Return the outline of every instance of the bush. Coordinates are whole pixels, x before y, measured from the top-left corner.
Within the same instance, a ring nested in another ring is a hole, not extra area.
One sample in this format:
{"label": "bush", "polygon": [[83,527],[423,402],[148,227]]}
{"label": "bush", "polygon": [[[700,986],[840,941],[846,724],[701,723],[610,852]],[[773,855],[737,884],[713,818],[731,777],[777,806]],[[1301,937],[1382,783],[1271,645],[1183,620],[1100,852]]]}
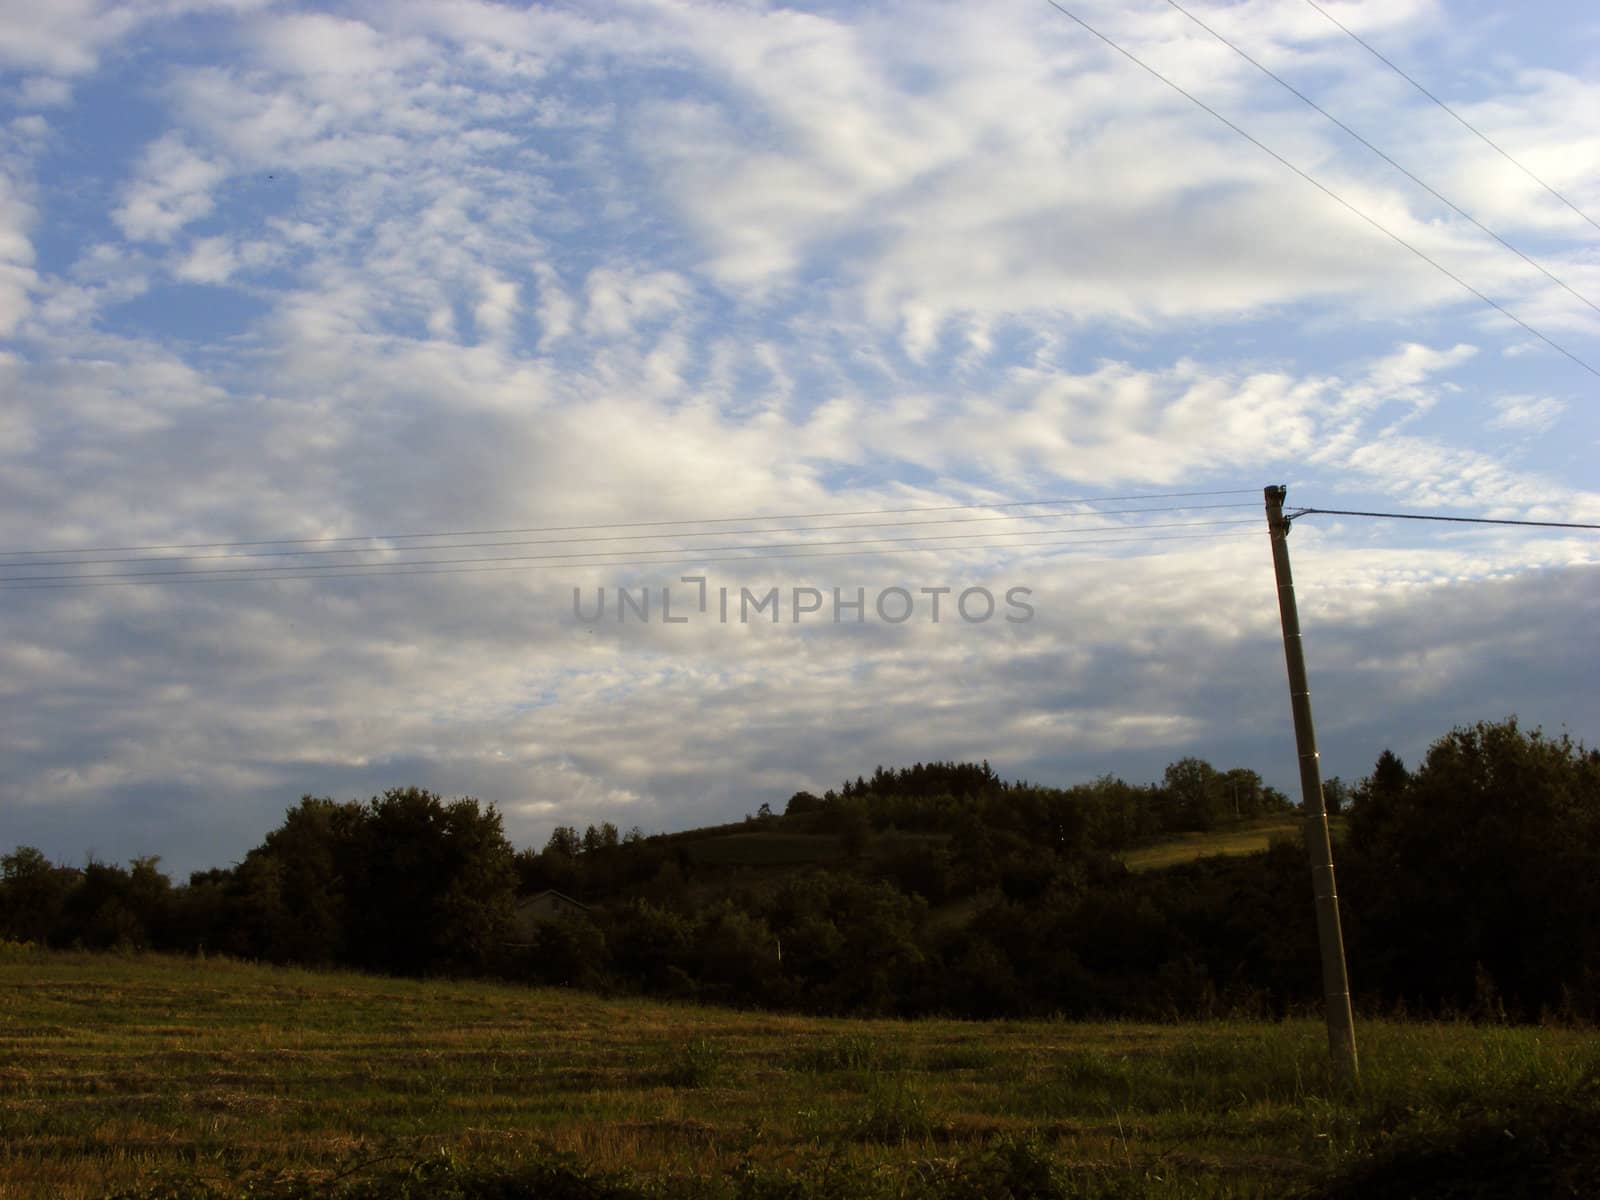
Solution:
{"label": "bush", "polygon": [[867,1081],[867,1111],[855,1130],[856,1136],[862,1140],[893,1144],[925,1139],[933,1133],[933,1127],[923,1095],[900,1074],[887,1078],[874,1073]]}
{"label": "bush", "polygon": [[1379,1153],[1360,1162],[1315,1195],[1321,1200],[1546,1200],[1600,1196],[1600,1105],[1568,1103],[1537,1107],[1510,1117],[1481,1115],[1443,1129],[1401,1134]]}
{"label": "bush", "polygon": [[695,1089],[709,1086],[726,1064],[726,1056],[721,1046],[709,1038],[699,1038],[685,1043],[671,1055],[657,1077],[663,1083],[674,1088]]}

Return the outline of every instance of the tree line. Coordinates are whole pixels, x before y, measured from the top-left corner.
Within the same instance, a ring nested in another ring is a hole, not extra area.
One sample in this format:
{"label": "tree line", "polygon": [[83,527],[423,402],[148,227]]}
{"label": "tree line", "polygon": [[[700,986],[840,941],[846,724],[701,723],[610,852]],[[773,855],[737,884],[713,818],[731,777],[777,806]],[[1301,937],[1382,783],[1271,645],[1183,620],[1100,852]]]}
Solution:
{"label": "tree line", "polygon": [[[1288,799],[1250,772],[1186,758],[1169,766],[1159,784],[1136,786],[1111,776],[1064,790],[1001,780],[986,763],[928,763],[858,778],[820,796],[798,792],[779,816],[767,808],[730,827],[651,837],[611,826],[559,827],[541,850],[513,848],[495,808],[407,787],[361,803],[306,797],[239,863],[173,884],[154,859],[66,868],[23,846],[0,858],[0,936],[58,946],[149,948],[413,975],[477,975],[807,1012],[970,1016],[1275,1014],[1314,1006],[1321,990],[1306,858],[1297,838],[1262,853],[1131,874],[1117,854],[1144,841],[1292,811]],[[1387,750],[1358,784],[1329,783],[1329,802],[1348,810],[1337,858],[1352,978],[1360,1003],[1392,1012],[1600,1018],[1600,754],[1568,739],[1521,730],[1514,719],[1457,729],[1435,742],[1414,773]],[[710,836],[779,833],[828,849],[817,861],[758,864],[707,859]],[[552,888],[590,905],[587,915],[518,923],[516,899]]]}

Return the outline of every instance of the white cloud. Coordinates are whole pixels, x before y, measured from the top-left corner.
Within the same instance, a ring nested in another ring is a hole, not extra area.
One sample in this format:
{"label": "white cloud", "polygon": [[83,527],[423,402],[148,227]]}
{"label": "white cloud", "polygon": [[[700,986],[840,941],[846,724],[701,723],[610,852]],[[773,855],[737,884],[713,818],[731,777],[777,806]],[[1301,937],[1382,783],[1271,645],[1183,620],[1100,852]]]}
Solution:
{"label": "white cloud", "polygon": [[[1030,312],[1140,321],[1197,315],[1240,318],[1308,298],[1356,303],[1373,313],[1476,303],[1461,288],[1075,28],[1020,6],[920,11],[910,30],[902,12],[870,12],[836,19],[784,11],[676,9],[670,43],[724,78],[734,95],[724,104],[698,97],[656,107],[634,145],[657,162],[665,196],[706,245],[706,268],[723,283],[759,295],[787,282],[846,235],[865,313],[881,327],[904,326],[907,352],[915,361],[946,316],[965,313],[988,317]],[[1206,36],[1169,13],[1165,21],[1108,16],[1115,34],[1179,75],[1230,111],[1252,102],[1246,126],[1413,244],[1493,292],[1538,296],[1540,316],[1563,323],[1585,320],[1544,283],[1462,221],[1437,221],[1432,203],[1374,159],[1341,155],[1341,137]],[[1344,37],[1309,10],[1285,24],[1274,6],[1250,6],[1253,29],[1316,45],[1315,66],[1355,76],[1354,61],[1328,50]],[[1571,98],[1517,97],[1566,128],[1562,145],[1584,162],[1591,133],[1573,125]],[[1410,5],[1378,20],[1416,28],[1437,19],[1430,5]],[[1597,269],[1577,256],[1556,254],[1550,265],[1581,286]],[[1426,104],[1408,106],[1398,119],[1408,130],[1437,116]],[[1481,146],[1453,140],[1454,162],[1477,164]],[[1524,214],[1546,213],[1548,199],[1522,195]],[[1394,128],[1392,105],[1372,114]]]}
{"label": "white cloud", "polygon": [[215,206],[212,191],[228,176],[224,165],[193,150],[179,134],[168,134],[156,140],[144,151],[138,176],[125,192],[122,203],[112,216],[127,238],[145,241],[168,241],[185,226],[210,214]]}
{"label": "white cloud", "polygon": [[48,76],[33,76],[22,81],[17,90],[17,99],[20,107],[41,108],[63,107],[71,101],[71,85],[65,80]]}
{"label": "white cloud", "polygon": [[1580,520],[1600,513],[1600,494],[1574,491],[1545,476],[1508,467],[1498,456],[1421,437],[1391,436],[1372,441],[1349,452],[1344,465],[1371,478],[1383,492],[1424,508],[1454,507],[1471,509],[1488,516],[1527,516],[1533,519],[1561,520],[1560,513],[1577,513]]}
{"label": "white cloud", "polygon": [[348,82],[349,77],[387,76],[429,58],[427,44],[419,39],[398,39],[385,36],[364,22],[319,13],[275,15],[258,22],[254,42],[263,61],[276,68],[300,75],[342,77]]}
{"label": "white cloud", "polygon": [[590,272],[585,282],[585,302],[584,329],[590,334],[605,337],[627,336],[638,332],[641,327],[678,313],[683,307],[688,287],[682,278],[671,272],[639,272],[626,268],[600,267]]}
{"label": "white cloud", "polygon": [[[183,458],[182,441],[193,432],[179,427],[180,420],[223,398],[226,394],[202,373],[176,357],[146,345],[120,343],[114,339],[88,339],[79,357],[57,356],[47,365],[26,370],[17,376],[18,392],[41,428],[55,438],[65,438],[78,470],[102,471],[113,458],[117,439],[168,432],[174,440],[162,447],[162,455],[169,464]],[[73,502],[92,506],[114,502],[96,488],[90,486]],[[65,462],[62,471],[72,474]]]}
{"label": "white cloud", "polygon": [[[1228,488],[1289,477],[1301,502],[1349,508],[1446,506],[1511,515],[1600,512],[1577,447],[1600,431],[1546,354],[1506,358],[1504,328],[1479,324],[1455,288],[1064,21],[1029,3],[916,5],[832,12],[685,2],[560,11],[458,1],[327,14],[263,11],[242,22],[200,22],[182,60],[142,52],[137,69],[50,17],[32,24],[25,71],[77,82],[84,118],[135,83],[165,123],[121,180],[63,143],[56,176],[31,182],[43,118],[9,126],[0,214],[0,329],[18,337],[0,360],[0,545],[134,545],[1008,502],[1026,496]],[[202,866],[246,847],[301,790],[353,795],[412,781],[501,801],[518,836],[597,818],[664,826],[725,817],[888,761],[972,755],[1054,782],[1235,745],[1286,780],[1281,676],[1257,497],[1170,518],[1243,521],[1167,533],[1238,533],[1239,541],[1110,544],[1046,553],[976,548],[1018,540],[984,532],[962,551],[712,565],[729,584],[1029,583],[1042,616],[1030,629],[572,627],[572,584],[662,584],[682,571],[497,562],[496,573],[17,593],[0,659],[8,763],[0,809],[113,817],[129,795],[173,795],[168,831],[216,821],[188,853]],[[1554,632],[1592,625],[1591,542],[1454,530],[1443,537],[1319,518],[1296,526],[1303,609],[1323,658],[1318,713],[1347,741],[1436,732],[1485,694],[1600,720]],[[1103,5],[1095,19],[1517,311],[1587,338],[1585,318],[1343,145],[1182,20]],[[1405,145],[1487,211],[1547,240],[1552,263],[1586,287],[1595,258],[1538,196],[1491,178],[1469,146],[1302,6],[1254,1],[1218,15],[1265,56]],[[1582,192],[1589,81],[1453,59],[1479,119],[1532,145]],[[1340,5],[1340,18],[1398,44],[1434,45],[1459,19],[1430,3]],[[575,546],[524,533],[488,556],[572,553]],[[696,537],[705,548],[778,536]]]}
{"label": "white cloud", "polygon": [[35,209],[23,196],[21,187],[4,173],[0,171],[0,336],[10,336],[31,309],[30,295],[37,282],[33,247],[29,235],[37,216]]}
{"label": "white cloud", "polygon": [[1463,343],[1443,351],[1418,343],[1408,343],[1374,364],[1368,376],[1378,397],[1385,399],[1404,399],[1424,407],[1432,402],[1431,396],[1419,390],[1418,386],[1435,374],[1449,370],[1471,359],[1477,352],[1476,347]]}
{"label": "white cloud", "polygon": [[14,118],[9,124],[7,132],[15,136],[18,143],[31,149],[36,148],[47,139],[50,133],[50,124],[36,113]]}
{"label": "white cloud", "polygon": [[[1600,165],[1600,137],[1585,115],[1600,104],[1600,81],[1547,70],[1516,71],[1504,89],[1490,98],[1453,105],[1467,121],[1483,131],[1537,176],[1589,213],[1600,207],[1600,187],[1594,180]],[[1452,161],[1441,164],[1447,173],[1440,189],[1468,207],[1484,222],[1502,232],[1507,228],[1552,233],[1589,233],[1581,218],[1554,198],[1539,183],[1476,140]],[[1595,294],[1593,262],[1586,271],[1589,295]]]}
{"label": "white cloud", "polygon": [[1538,434],[1548,431],[1566,409],[1565,403],[1552,397],[1519,395],[1496,398],[1493,402],[1497,415],[1488,423],[1491,430]]}
{"label": "white cloud", "polygon": [[108,308],[141,295],[148,287],[148,264],[140,253],[121,243],[98,242],[83,247],[67,278],[49,275],[41,279],[34,311],[37,326],[30,322],[29,331],[36,334],[46,346],[52,345],[51,339],[61,336],[65,345],[82,344],[99,339],[95,336],[84,337],[93,329],[94,318]]}
{"label": "white cloud", "polygon": [[541,331],[538,348],[545,352],[568,334],[573,328],[576,306],[562,286],[558,274],[546,264],[539,264],[535,270],[538,282],[538,319]]}
{"label": "white cloud", "polygon": [[83,75],[96,67],[101,50],[127,33],[138,21],[131,6],[102,4],[97,0],[58,0],[49,4],[34,4],[21,0],[9,0],[0,7],[0,62],[21,69],[40,69],[64,75]]}
{"label": "white cloud", "polygon": [[480,299],[474,310],[474,322],[491,339],[505,337],[510,330],[519,306],[519,290],[516,283],[499,277],[491,272],[484,275],[480,284]]}
{"label": "white cloud", "polygon": [[238,262],[232,243],[228,237],[209,237],[196,239],[191,246],[188,255],[175,269],[175,274],[178,278],[188,282],[219,284],[226,282],[237,268]]}
{"label": "white cloud", "polygon": [[270,6],[275,0],[54,0],[48,4],[30,4],[23,0],[0,0],[0,64],[70,76],[84,75],[100,66],[103,53],[146,24],[179,19],[191,14],[241,15]]}

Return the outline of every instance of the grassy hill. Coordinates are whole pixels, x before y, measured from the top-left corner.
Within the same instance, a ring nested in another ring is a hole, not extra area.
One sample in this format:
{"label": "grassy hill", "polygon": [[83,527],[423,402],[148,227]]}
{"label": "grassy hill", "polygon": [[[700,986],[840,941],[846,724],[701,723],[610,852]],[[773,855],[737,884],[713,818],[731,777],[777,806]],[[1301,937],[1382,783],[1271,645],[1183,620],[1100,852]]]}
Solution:
{"label": "grassy hill", "polygon": [[[1130,870],[1138,872],[1163,869],[1211,856],[1234,856],[1264,852],[1274,840],[1287,839],[1299,844],[1303,836],[1303,819],[1295,814],[1230,823],[1210,832],[1186,833],[1127,850],[1119,856]],[[1331,831],[1336,840],[1344,831],[1344,819],[1336,817],[1330,820]]]}
{"label": "grassy hill", "polygon": [[[725,824],[650,836],[648,842],[683,851],[697,866],[763,868],[793,868],[799,866],[837,866],[847,859],[839,836],[817,831],[816,813],[793,816],[776,815],[761,821]],[[1119,856],[1131,871],[1148,871],[1181,864],[1212,855],[1237,855],[1264,852],[1275,838],[1299,839],[1302,835],[1302,820],[1295,812],[1222,823],[1214,830],[1173,835],[1123,851]],[[920,834],[889,831],[876,834],[876,844],[881,847],[897,842],[949,843],[948,834]],[[1342,817],[1332,819],[1336,837],[1342,830]]]}
{"label": "grassy hill", "polygon": [[[839,866],[848,860],[838,836],[804,831],[807,824],[778,816],[753,831],[748,825],[726,825],[679,832],[660,839],[682,849],[697,866],[785,870],[806,866]],[[1235,856],[1264,852],[1275,839],[1301,840],[1303,822],[1295,813],[1227,823],[1212,831],[1178,834],[1123,851],[1118,857],[1134,872],[1158,870],[1212,856]],[[948,835],[887,833],[878,835],[877,847],[906,842],[948,843]],[[1336,837],[1342,827],[1337,817],[1333,826]]]}
{"label": "grassy hill", "polygon": [[[481,1195],[662,1196],[977,1196],[1000,1195],[1271,1196],[1299,1193],[1376,1146],[1432,1136],[1475,1113],[1511,1130],[1534,1099],[1569,1096],[1600,1075],[1600,1044],[1574,1031],[1363,1022],[1364,1090],[1352,1096],[1329,1085],[1323,1032],[1315,1021],[1173,1025],[819,1020],[598,998],[571,992],[265,968],[228,961],[11,952],[0,959],[0,1197],[90,1197],[162,1179],[191,1190],[142,1195],[279,1195],[285,1178],[362,1188],[351,1195]],[[537,1174],[541,1189],[473,1191],[461,1180],[495,1170]]]}
{"label": "grassy hill", "polygon": [[[763,824],[728,824],[655,836],[648,840],[682,850],[697,865],[718,867],[779,868],[840,865],[847,857],[838,836],[810,831],[814,823],[803,818],[773,817]],[[1148,871],[1181,864],[1214,855],[1229,856],[1264,852],[1273,840],[1283,838],[1298,840],[1302,835],[1302,820],[1297,814],[1288,814],[1225,823],[1213,831],[1178,834],[1127,850],[1118,855],[1131,871]],[[878,848],[898,842],[948,843],[949,835],[888,832],[877,835]],[[1334,831],[1337,836],[1342,828],[1339,817],[1334,819]]]}
{"label": "grassy hill", "polygon": [[1120,857],[1131,871],[1147,871],[1177,865],[1213,855],[1229,856],[1264,852],[1275,838],[1301,838],[1302,822],[1297,816],[1263,818],[1243,822],[1213,831],[1182,834],[1123,852]]}

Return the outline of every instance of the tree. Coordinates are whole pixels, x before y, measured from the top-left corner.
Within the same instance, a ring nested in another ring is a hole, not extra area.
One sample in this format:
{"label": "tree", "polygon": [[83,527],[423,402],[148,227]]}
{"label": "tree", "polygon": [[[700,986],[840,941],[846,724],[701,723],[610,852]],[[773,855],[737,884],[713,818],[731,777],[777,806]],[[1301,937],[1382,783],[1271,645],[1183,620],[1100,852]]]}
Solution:
{"label": "tree", "polygon": [[1373,772],[1366,778],[1358,783],[1352,794],[1352,800],[1357,804],[1375,800],[1380,806],[1390,803],[1400,795],[1410,781],[1411,777],[1402,760],[1386,747],[1377,759]]}
{"label": "tree", "polygon": [[834,813],[834,826],[844,853],[852,859],[862,857],[871,841],[872,827],[866,803],[861,799],[842,802],[836,806]]}
{"label": "tree", "polygon": [[126,901],[144,932],[144,944],[161,949],[168,945],[174,905],[174,894],[170,878],[159,869],[160,855],[135,857],[129,872]]}
{"label": "tree", "polygon": [[80,944],[89,949],[142,949],[157,944],[170,916],[171,882],[158,868],[158,857],[135,858],[132,870],[91,860],[80,873],[73,888],[65,897],[57,941]]}
{"label": "tree", "polygon": [[779,940],[761,917],[750,915],[729,901],[723,901],[702,915],[695,932],[694,954],[697,979],[702,997],[713,1003],[740,1004],[763,1003],[781,994]]}
{"label": "tree", "polygon": [[60,921],[66,897],[72,885],[72,873],[53,866],[41,851],[32,846],[17,846],[13,852],[0,858],[0,935],[24,941],[48,942]]}
{"label": "tree", "polygon": [[791,816],[820,811],[826,806],[824,800],[807,791],[801,791],[794,794],[789,800],[785,808],[785,815]]}
{"label": "tree", "polygon": [[1323,790],[1325,809],[1328,815],[1333,816],[1341,814],[1350,805],[1350,789],[1338,775],[1327,777],[1323,784]]}
{"label": "tree", "polygon": [[626,985],[657,992],[684,992],[688,976],[684,968],[688,965],[694,932],[691,920],[677,913],[644,900],[638,900],[612,915],[606,931],[614,968]]}
{"label": "tree", "polygon": [[1521,730],[1515,719],[1458,728],[1434,743],[1414,776],[1387,750],[1364,786],[1352,817],[1350,888],[1364,963],[1391,996],[1465,1008],[1479,995],[1486,977],[1525,1016],[1576,995],[1591,1015],[1600,1005],[1600,780],[1600,758],[1570,740]]}
{"label": "tree", "polygon": [[1223,815],[1238,819],[1268,815],[1287,808],[1286,798],[1279,792],[1263,783],[1261,776],[1256,771],[1246,768],[1233,768],[1221,774],[1214,787],[1215,804],[1219,805]]}
{"label": "tree", "polygon": [[274,961],[328,964],[348,959],[352,892],[359,888],[365,867],[365,809],[357,802],[339,802],[307,795],[240,865],[227,892],[233,923],[230,950]]}
{"label": "tree", "polygon": [[1213,828],[1222,815],[1224,800],[1223,777],[1206,761],[1193,757],[1186,757],[1168,765],[1163,777],[1163,788],[1166,793],[1174,828],[1184,830],[1208,830]]}
{"label": "tree", "polygon": [[617,827],[612,822],[604,822],[601,826],[589,825],[586,829],[581,842],[581,851],[586,854],[592,854],[598,851],[613,849],[619,845],[619,833]]}
{"label": "tree", "polygon": [[373,968],[403,974],[482,969],[494,958],[509,928],[517,881],[514,853],[504,834],[499,812],[468,797],[446,804],[437,794],[415,787],[390,790],[367,804],[363,825],[361,872],[351,895],[352,930],[357,934],[352,949],[356,959]]}
{"label": "tree", "polygon": [[545,846],[545,853],[565,855],[573,858],[583,850],[581,840],[574,826],[557,826],[552,832]]}
{"label": "tree", "polygon": [[606,937],[594,922],[586,916],[537,921],[532,948],[523,956],[524,974],[531,980],[542,983],[583,988],[598,986],[603,980],[609,961]]}

